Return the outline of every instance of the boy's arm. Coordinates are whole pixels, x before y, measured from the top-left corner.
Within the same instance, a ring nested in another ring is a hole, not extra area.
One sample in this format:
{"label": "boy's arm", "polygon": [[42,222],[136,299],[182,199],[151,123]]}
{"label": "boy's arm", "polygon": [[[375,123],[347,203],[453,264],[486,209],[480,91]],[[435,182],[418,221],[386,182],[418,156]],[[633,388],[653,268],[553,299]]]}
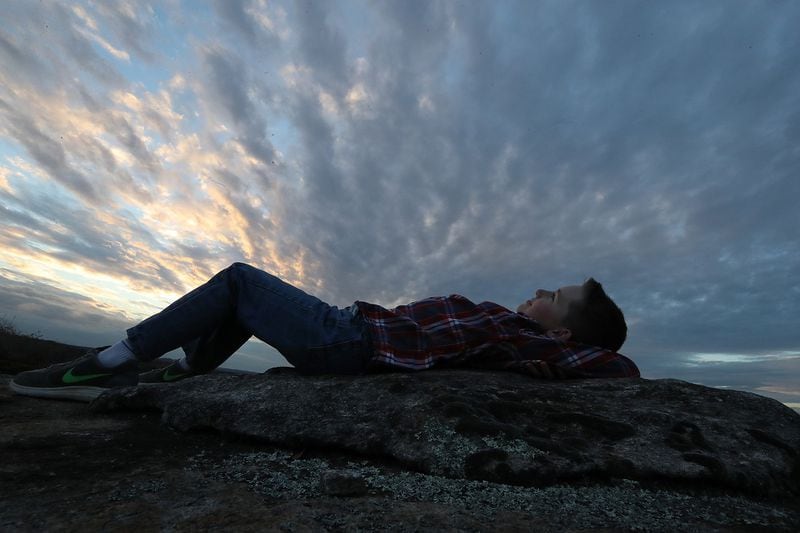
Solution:
{"label": "boy's arm", "polygon": [[505,342],[484,347],[466,356],[461,362],[467,366],[478,368],[510,370],[524,373],[541,379],[597,378],[640,377],[639,370],[631,360],[621,354],[600,348],[571,342],[564,342],[535,334],[519,347],[509,342]]}
{"label": "boy's arm", "polygon": [[523,373],[536,378],[547,379],[564,379],[572,377],[568,371],[548,361],[541,359],[527,359],[522,357],[518,349],[512,343],[505,342],[482,347],[469,353],[465,353],[452,363],[458,366],[466,366],[472,368],[513,371]]}
{"label": "boy's arm", "polygon": [[521,372],[541,379],[566,379],[571,377],[566,371],[546,361],[540,360],[522,360],[507,369]]}
{"label": "boy's arm", "polygon": [[640,377],[639,369],[630,359],[619,353],[602,348],[568,341],[560,341],[538,336],[520,348],[520,361],[539,360],[545,363],[551,368],[556,368],[567,377],[580,378],[603,378]]}

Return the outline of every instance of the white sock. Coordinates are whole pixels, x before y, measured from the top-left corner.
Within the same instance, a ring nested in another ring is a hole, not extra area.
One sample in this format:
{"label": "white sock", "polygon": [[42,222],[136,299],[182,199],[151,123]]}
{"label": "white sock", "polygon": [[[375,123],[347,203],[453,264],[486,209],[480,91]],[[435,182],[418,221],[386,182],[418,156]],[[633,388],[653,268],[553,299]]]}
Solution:
{"label": "white sock", "polygon": [[190,366],[186,357],[184,357],[178,361],[177,364],[183,371],[188,371],[190,370]]}
{"label": "white sock", "polygon": [[97,357],[98,362],[105,368],[114,368],[128,361],[136,359],[135,355],[126,341],[126,339],[123,339],[106,349],[100,352]]}

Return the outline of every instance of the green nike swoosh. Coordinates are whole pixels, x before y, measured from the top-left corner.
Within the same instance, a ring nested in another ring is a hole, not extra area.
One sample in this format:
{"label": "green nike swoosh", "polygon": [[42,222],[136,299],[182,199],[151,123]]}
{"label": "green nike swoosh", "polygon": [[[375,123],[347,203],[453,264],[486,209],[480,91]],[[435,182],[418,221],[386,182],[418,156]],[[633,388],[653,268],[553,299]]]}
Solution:
{"label": "green nike swoosh", "polygon": [[171,374],[169,368],[167,368],[164,373],[163,376],[164,381],[170,381],[175,380],[187,374],[185,373]]}
{"label": "green nike swoosh", "polygon": [[73,375],[73,370],[71,367],[62,377],[62,382],[66,384],[71,384],[78,383],[100,377],[109,376],[113,374],[109,373],[88,374],[84,375]]}

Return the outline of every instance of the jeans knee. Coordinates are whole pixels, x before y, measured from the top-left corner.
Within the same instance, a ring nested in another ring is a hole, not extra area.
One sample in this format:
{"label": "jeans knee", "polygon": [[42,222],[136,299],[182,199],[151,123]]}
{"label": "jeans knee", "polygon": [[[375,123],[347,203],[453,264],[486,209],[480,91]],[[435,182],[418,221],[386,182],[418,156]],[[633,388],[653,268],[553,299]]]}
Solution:
{"label": "jeans knee", "polygon": [[228,277],[237,280],[234,282],[254,282],[260,284],[268,283],[272,280],[277,279],[275,276],[263,270],[246,263],[238,262],[234,262],[227,268],[223,272],[227,273]]}
{"label": "jeans knee", "polygon": [[232,270],[239,269],[251,269],[255,268],[246,263],[240,262],[234,262],[227,268]]}
{"label": "jeans knee", "polygon": [[224,271],[226,271],[236,275],[249,274],[260,271],[261,270],[249,264],[240,262],[234,262]]}

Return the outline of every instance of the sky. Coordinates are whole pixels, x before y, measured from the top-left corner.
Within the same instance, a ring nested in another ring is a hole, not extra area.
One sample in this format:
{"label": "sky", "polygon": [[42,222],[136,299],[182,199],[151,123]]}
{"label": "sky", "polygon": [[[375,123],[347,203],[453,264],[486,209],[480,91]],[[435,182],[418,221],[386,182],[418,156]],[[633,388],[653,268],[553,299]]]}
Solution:
{"label": "sky", "polygon": [[[513,310],[539,288],[555,288],[595,277],[624,311],[630,332],[621,352],[635,360],[645,378],[674,378],[756,392],[800,408],[800,31],[800,2],[723,0],[673,1],[265,1],[57,1],[5,0],[0,3],[0,209],[0,317],[23,331],[78,345],[103,345],[235,261],[251,263],[337,306],[363,299],[389,307],[434,295],[461,294],[476,302],[490,300]],[[251,342],[227,365],[257,371],[282,362],[279,355],[261,342]]]}

